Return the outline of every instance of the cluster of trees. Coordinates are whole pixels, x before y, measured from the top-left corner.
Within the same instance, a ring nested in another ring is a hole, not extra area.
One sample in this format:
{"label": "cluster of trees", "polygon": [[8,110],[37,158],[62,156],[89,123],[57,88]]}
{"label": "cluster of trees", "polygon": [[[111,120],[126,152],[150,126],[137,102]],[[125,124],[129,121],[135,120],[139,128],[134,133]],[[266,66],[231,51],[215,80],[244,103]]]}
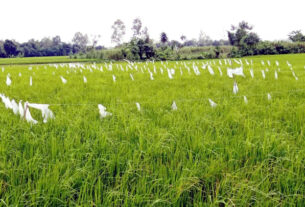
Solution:
{"label": "cluster of trees", "polygon": [[28,57],[51,56],[65,56],[87,51],[92,48],[99,49],[105,48],[104,47],[96,45],[98,36],[94,36],[91,41],[92,43],[89,47],[88,44],[90,43],[88,35],[77,32],[72,39],[72,43],[68,43],[61,41],[60,36],[56,36],[51,38],[46,37],[39,41],[38,40],[30,39],[28,42],[20,43],[14,40],[10,40],[0,41],[0,57],[2,58],[19,56],[20,57]]}
{"label": "cluster of trees", "polygon": [[305,42],[305,35],[302,34],[300,30],[296,30],[298,31],[293,31],[288,35],[290,40],[293,42]]}
{"label": "cluster of trees", "polygon": [[[158,47],[162,46],[161,43],[166,43],[170,46],[185,47],[190,46],[194,47],[199,46],[212,46],[229,45],[229,41],[227,40],[213,40],[202,31],[200,31],[198,39],[190,39],[189,41],[185,35],[181,35],[180,40],[180,41],[176,40],[173,40],[169,41],[169,40],[166,33],[162,31],[160,38],[160,42],[155,44]],[[120,46],[121,46],[124,37],[126,33],[126,27],[123,21],[119,19],[114,22],[114,23],[111,28],[112,28],[113,32],[111,38],[111,42],[116,44],[118,48]],[[131,41],[135,38],[144,38],[144,39],[148,36],[148,28],[146,27],[142,28],[142,22],[140,18],[137,18],[133,20],[133,25],[131,29],[132,29],[133,35]]]}
{"label": "cluster of trees", "polygon": [[301,53],[305,53],[305,36],[299,31],[295,31],[291,32],[288,36],[291,42],[285,41],[272,42],[268,41],[262,41],[256,33],[252,32],[253,26],[251,26],[246,22],[242,21],[236,26],[233,25],[230,31],[228,31],[228,38],[231,45],[233,46],[231,52],[227,55],[230,57],[236,57],[258,55],[278,54]]}
{"label": "cluster of trees", "polygon": [[[116,47],[113,49],[105,51],[90,51],[86,54],[86,58],[113,59],[117,60],[124,59],[135,60],[158,59],[162,60],[169,59],[185,59],[194,58],[189,56],[189,54],[183,56],[180,52],[181,48],[188,47],[218,46],[229,45],[229,40],[213,40],[201,31],[198,39],[194,39],[188,40],[185,35],[181,35],[180,41],[176,40],[169,40],[168,36],[164,31],[160,35],[160,40],[156,43],[150,38],[147,27],[144,27],[140,18],[135,18],[133,22],[131,29],[133,34],[130,41],[123,43],[123,39],[126,32],[126,27],[123,21],[119,19],[115,21],[111,28],[112,28],[113,32],[111,38],[112,43],[116,43]],[[197,58],[211,57],[208,50],[204,52],[204,57],[203,54],[196,54],[196,58]],[[213,54],[220,54],[212,50]]]}

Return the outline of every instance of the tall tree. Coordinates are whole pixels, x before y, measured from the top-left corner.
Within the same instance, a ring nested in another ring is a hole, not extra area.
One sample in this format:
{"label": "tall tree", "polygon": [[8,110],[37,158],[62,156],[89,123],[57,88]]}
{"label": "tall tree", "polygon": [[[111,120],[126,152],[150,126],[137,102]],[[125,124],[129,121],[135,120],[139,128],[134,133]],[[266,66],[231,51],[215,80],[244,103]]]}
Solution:
{"label": "tall tree", "polygon": [[125,30],[126,28],[122,20],[118,19],[117,19],[112,26],[113,32],[112,37],[111,35],[111,40],[112,42],[117,44],[117,45],[121,44],[123,37],[125,34]]}
{"label": "tall tree", "polygon": [[141,37],[142,21],[141,22],[140,18],[137,18],[133,20],[133,27],[132,25],[133,37],[135,38],[139,38]]}
{"label": "tall tree", "polygon": [[89,42],[89,39],[87,34],[83,34],[80,32],[76,32],[72,40],[72,41],[75,45],[79,46],[80,50],[85,51],[86,47]]}
{"label": "tall tree", "polygon": [[182,43],[183,42],[186,40],[186,36],[185,35],[181,35],[180,40],[181,38]]}
{"label": "tall tree", "polygon": [[205,46],[212,45],[213,43],[212,39],[208,36],[202,31],[200,31],[198,41],[198,46]]}
{"label": "tall tree", "polygon": [[298,31],[293,31],[288,35],[290,40],[294,42],[305,42],[305,37],[301,32],[300,30],[296,30]]}
{"label": "tall tree", "polygon": [[162,44],[164,44],[168,42],[168,38],[166,33],[164,32],[162,32],[160,36],[160,40]]}
{"label": "tall tree", "polygon": [[6,52],[7,56],[16,56],[18,54],[17,49],[17,44],[13,41],[9,40],[5,40],[4,44],[3,44],[5,52]]}
{"label": "tall tree", "polygon": [[54,46],[59,46],[61,44],[61,40],[60,36],[56,35],[58,36],[53,37],[52,40]]}
{"label": "tall tree", "polygon": [[257,43],[259,42],[259,38],[257,34],[252,32],[250,34],[250,32],[253,28],[253,26],[250,26],[247,22],[243,21],[236,26],[232,25],[231,30],[232,31],[228,31],[228,37],[231,45],[237,46],[240,47],[245,45],[249,45],[252,46]]}
{"label": "tall tree", "polygon": [[142,39],[149,39],[149,37],[148,28],[146,27],[144,27],[141,33]]}
{"label": "tall tree", "polygon": [[91,35],[92,48],[95,48],[96,47],[98,43],[100,38],[101,38],[101,35]]}

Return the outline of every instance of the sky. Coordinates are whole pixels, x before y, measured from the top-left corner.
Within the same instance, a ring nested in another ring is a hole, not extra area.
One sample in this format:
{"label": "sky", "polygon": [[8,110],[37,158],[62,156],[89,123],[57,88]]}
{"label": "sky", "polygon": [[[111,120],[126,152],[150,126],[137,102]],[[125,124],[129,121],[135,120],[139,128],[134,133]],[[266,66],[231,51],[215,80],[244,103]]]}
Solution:
{"label": "sky", "polygon": [[111,42],[111,37],[112,31],[111,27],[115,20],[120,19],[126,24],[126,30],[125,41],[130,40],[132,34],[131,29],[133,19],[138,18],[142,19],[142,25],[147,27],[151,38],[158,41],[161,32],[166,32],[168,36],[169,40],[180,40],[181,34],[185,35],[187,39],[198,38],[201,30],[213,39],[227,39],[227,31],[234,25],[238,24],[242,20],[249,22],[254,27],[253,31],[258,33],[262,40],[283,40],[288,38],[288,34],[294,30],[301,30],[305,33],[305,11],[305,0],[192,0],[79,0],[0,0],[0,39],[14,39],[19,42],[24,42],[32,38],[40,40],[44,37],[51,37],[59,35],[63,41],[70,42],[76,32],[81,32],[91,37],[94,35],[102,35],[98,43],[109,47],[114,46]]}

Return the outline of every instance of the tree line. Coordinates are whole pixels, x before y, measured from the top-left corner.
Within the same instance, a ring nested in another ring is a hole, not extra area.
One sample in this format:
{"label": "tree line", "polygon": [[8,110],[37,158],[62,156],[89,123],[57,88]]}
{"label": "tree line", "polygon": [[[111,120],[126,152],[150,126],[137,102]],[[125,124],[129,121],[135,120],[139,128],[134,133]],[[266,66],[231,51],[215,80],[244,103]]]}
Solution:
{"label": "tree line", "polygon": [[[132,23],[132,36],[128,42],[122,42],[126,33],[126,27],[123,21],[118,18],[111,27],[112,31],[111,40],[116,46],[112,49],[108,49],[101,45],[97,45],[100,35],[96,35],[89,38],[89,36],[80,32],[75,33],[72,39],[71,43],[63,42],[59,35],[51,38],[46,37],[39,41],[32,39],[23,43],[19,43],[14,40],[10,40],[0,41],[0,58],[11,57],[67,56],[92,58],[97,59],[108,59],[119,60],[123,59],[136,60],[144,60],[151,59],[162,60],[197,59],[227,57],[237,57],[253,55],[276,54],[299,53],[305,52],[305,37],[300,30],[294,31],[288,34],[289,41],[271,42],[261,40],[258,34],[252,31],[253,27],[248,23],[243,21],[236,25],[232,25],[230,30],[227,31],[228,36],[228,40],[214,40],[208,36],[202,31],[200,31],[198,38],[188,39],[185,35],[181,35],[179,40],[170,40],[166,32],[162,32],[158,41],[151,39],[149,35],[148,28],[144,27],[140,18],[135,18]],[[187,49],[189,48],[199,48],[197,49]]]}
{"label": "tree line", "polygon": [[86,52],[89,48],[93,48],[97,50],[105,48],[102,46],[97,46],[97,36],[94,36],[90,42],[88,35],[77,32],[74,36],[71,43],[63,42],[59,36],[51,37],[53,38],[46,37],[39,41],[37,40],[31,39],[24,43],[20,43],[14,40],[10,40],[0,41],[0,58],[15,57],[29,57],[52,56],[67,56],[80,53],[81,52]]}

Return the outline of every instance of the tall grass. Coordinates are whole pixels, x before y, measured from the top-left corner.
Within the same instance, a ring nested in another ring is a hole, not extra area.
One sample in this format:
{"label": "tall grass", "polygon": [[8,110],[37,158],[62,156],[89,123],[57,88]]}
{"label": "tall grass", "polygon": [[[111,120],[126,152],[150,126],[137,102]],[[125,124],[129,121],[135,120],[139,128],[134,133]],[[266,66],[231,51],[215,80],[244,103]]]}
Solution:
{"label": "tall grass", "polygon": [[[104,71],[72,69],[67,67],[33,66],[33,70],[28,70],[28,66],[4,66],[4,72],[0,72],[0,92],[11,98],[37,103],[49,103],[57,118],[45,124],[30,125],[0,104],[0,203],[4,206],[176,206],[305,206],[305,177],[304,173],[305,147],[304,133],[305,125],[304,99],[305,55],[288,55],[286,56],[266,56],[253,58],[255,78],[251,79],[249,71],[250,66],[244,65],[246,78],[235,77],[240,91],[237,95],[233,95],[232,90],[234,81],[226,76],[226,67],[215,62],[217,66],[212,66],[216,74],[212,76],[205,70],[200,69],[201,74],[197,77],[192,70],[190,75],[182,62],[168,62],[167,67],[159,63],[136,63],[139,71],[126,71],[126,63],[113,63],[113,71],[106,70],[105,64],[102,64]],[[97,104],[102,103],[114,116],[100,119]],[[169,81],[166,70],[160,74],[160,68],[177,68],[173,79]],[[280,60],[279,80],[274,79],[275,60]],[[146,66],[153,72],[156,65],[157,71],[152,82],[147,71],[140,72]],[[291,64],[299,80],[295,80],[286,64],[287,59]],[[11,74],[12,84],[9,88],[5,84],[7,72]],[[40,113],[31,109],[33,117],[41,122]],[[261,66],[261,60],[271,60],[272,66]],[[208,97],[218,104],[216,108],[209,107]],[[171,105],[174,100],[177,104],[178,110],[172,112]],[[261,70],[268,68],[265,79],[261,78]],[[220,77],[217,69],[218,64],[225,75]],[[208,61],[194,61],[200,67]],[[29,86],[29,76],[33,76],[33,87]],[[135,102],[141,103],[141,112],[137,110]],[[61,83],[60,76],[68,80],[67,84]],[[192,67],[193,61],[186,61],[187,67]],[[267,93],[271,94],[273,100],[267,101]],[[83,83],[83,76],[87,76],[88,84]],[[245,104],[243,100],[244,94],[250,103]],[[135,82],[130,80],[129,73],[134,75]],[[117,82],[113,82],[112,75],[116,76]],[[183,75],[179,74],[182,67]],[[125,71],[121,71],[121,64]]]}

